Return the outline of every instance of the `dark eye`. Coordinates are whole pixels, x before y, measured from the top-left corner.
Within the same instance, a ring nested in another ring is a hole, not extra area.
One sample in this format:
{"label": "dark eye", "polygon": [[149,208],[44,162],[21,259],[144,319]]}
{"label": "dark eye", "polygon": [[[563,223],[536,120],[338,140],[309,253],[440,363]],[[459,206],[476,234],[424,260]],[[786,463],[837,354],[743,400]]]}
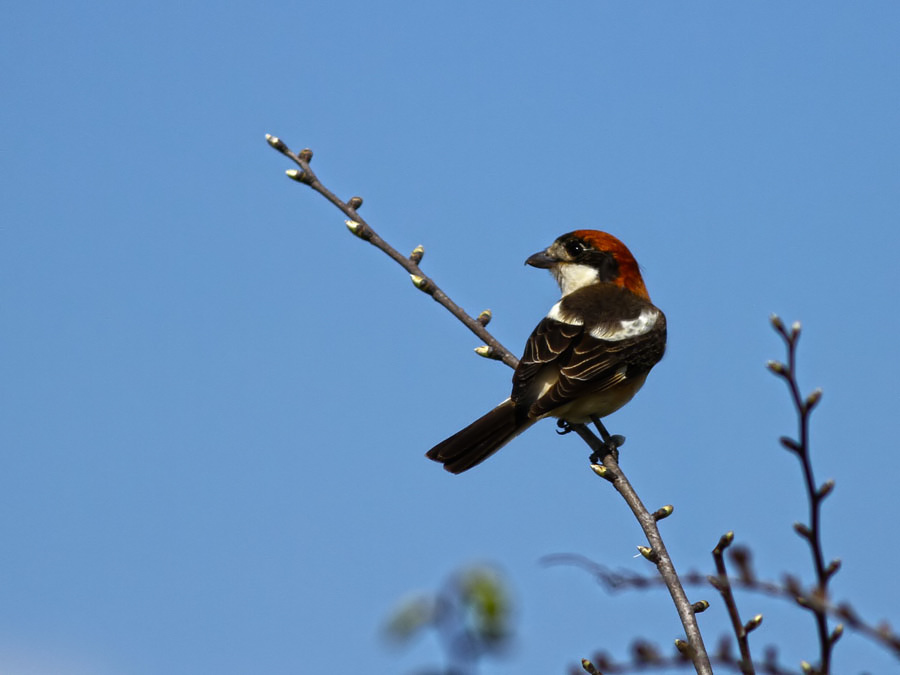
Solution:
{"label": "dark eye", "polygon": [[565,249],[568,254],[573,258],[578,256],[585,251],[585,247],[580,241],[576,240],[571,240],[565,244]]}

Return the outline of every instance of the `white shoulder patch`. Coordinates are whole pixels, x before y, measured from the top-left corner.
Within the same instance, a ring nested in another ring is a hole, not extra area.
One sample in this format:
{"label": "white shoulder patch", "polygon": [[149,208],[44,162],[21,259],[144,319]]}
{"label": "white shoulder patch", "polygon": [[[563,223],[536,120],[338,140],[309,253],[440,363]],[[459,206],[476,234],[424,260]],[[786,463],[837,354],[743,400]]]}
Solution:
{"label": "white shoulder patch", "polygon": [[570,314],[565,314],[562,312],[561,305],[562,301],[559,301],[550,309],[547,315],[547,318],[571,325],[583,325],[583,321],[579,318]]}
{"label": "white shoulder patch", "polygon": [[614,326],[600,328],[600,326],[591,330],[591,336],[597,339],[612,341],[618,341],[634,337],[645,334],[653,329],[659,317],[659,311],[654,308],[648,308],[643,310],[637,318],[633,319],[620,321],[618,329]]}

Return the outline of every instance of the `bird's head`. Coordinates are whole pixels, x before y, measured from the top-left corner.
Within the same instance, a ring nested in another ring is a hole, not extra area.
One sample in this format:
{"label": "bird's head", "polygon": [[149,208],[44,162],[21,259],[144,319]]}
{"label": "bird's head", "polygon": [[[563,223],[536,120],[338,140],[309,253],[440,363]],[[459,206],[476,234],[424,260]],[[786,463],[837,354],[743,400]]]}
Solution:
{"label": "bird's head", "polygon": [[556,279],[564,296],[585,286],[596,283],[611,283],[624,288],[644,299],[650,300],[637,263],[630,251],[619,239],[607,233],[594,230],[578,230],[560,236],[545,250],[533,255],[526,260],[526,264],[539,268],[549,269]]}

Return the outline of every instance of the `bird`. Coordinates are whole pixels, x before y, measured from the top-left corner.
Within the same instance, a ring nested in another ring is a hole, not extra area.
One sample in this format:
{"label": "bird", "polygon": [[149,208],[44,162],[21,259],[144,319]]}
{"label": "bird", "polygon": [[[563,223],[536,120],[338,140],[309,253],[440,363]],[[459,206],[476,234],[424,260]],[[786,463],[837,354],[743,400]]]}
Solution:
{"label": "bird", "polygon": [[430,449],[425,456],[457,475],[482,462],[542,418],[556,417],[563,428],[608,416],[629,402],[643,385],[651,369],[663,358],[666,345],[666,317],[651,301],[636,261],[627,247],[613,235],[602,231],[582,229],[559,236],[548,248],[529,257],[524,264],[550,271],[560,287],[561,299],[553,305],[528,338],[522,356],[514,372],[510,396],[480,418]]}

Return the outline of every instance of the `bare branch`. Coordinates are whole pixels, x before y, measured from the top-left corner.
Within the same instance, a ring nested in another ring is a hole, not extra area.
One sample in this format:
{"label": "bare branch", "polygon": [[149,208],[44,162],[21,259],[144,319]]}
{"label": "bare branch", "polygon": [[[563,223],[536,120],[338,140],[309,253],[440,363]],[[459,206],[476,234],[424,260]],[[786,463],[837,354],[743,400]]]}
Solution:
{"label": "bare branch", "polygon": [[749,646],[748,635],[751,629],[757,627],[762,618],[760,614],[752,628],[742,622],[732,590],[724,558],[724,551],[732,544],[734,537],[734,533],[730,531],[721,537],[717,545],[712,552],[718,576],[710,576],[709,581],[720,593],[726,606],[735,636],[737,640],[741,656],[740,664],[743,675],[756,675]]}
{"label": "bare branch", "polygon": [[269,145],[296,163],[301,168],[287,171],[289,177],[308,186],[326,198],[348,217],[347,226],[353,234],[383,251],[409,273],[415,287],[426,293],[445,308],[484,342],[488,349],[480,348],[476,350],[479,355],[500,360],[515,369],[519,360],[485,329],[486,319],[473,318],[448,297],[430,277],[423,272],[419,265],[424,253],[424,248],[418,245],[409,257],[401,254],[380,237],[358,212],[363,202],[361,197],[352,197],[346,203],[324,186],[310,167],[313,154],[311,150],[305,149],[295,154],[281,139],[267,134],[266,138]]}
{"label": "bare branch", "polygon": [[569,425],[589,446],[602,463],[592,465],[594,472],[610,481],[631,509],[648,539],[650,547],[639,547],[640,552],[655,565],[674,602],[690,645],[690,656],[698,673],[712,673],[711,668],[692,604],[688,599],[659,531],[656,514],[650,512],[644,505],[618,464],[618,446],[621,442],[608,434],[599,419],[595,418],[594,422],[602,438],[598,439],[585,425]]}
{"label": "bare branch", "polygon": [[[805,608],[817,606],[819,610],[840,621],[847,628],[867,638],[900,659],[900,635],[885,622],[877,623],[863,619],[849,603],[830,604],[816,597],[813,591],[805,591],[796,580],[788,576],[783,583],[756,579],[749,567],[749,551],[743,546],[732,550],[732,563],[741,566],[735,558],[741,558],[744,569],[738,579],[731,579],[731,585],[736,589],[790,602]],[[565,564],[582,568],[592,575],[596,582],[612,593],[628,590],[643,590],[663,586],[663,580],[655,575],[641,575],[629,571],[615,572],[598,563],[578,554],[554,554],[541,559],[544,564],[553,565]],[[711,583],[709,576],[696,571],[690,571],[680,575],[683,585],[695,587],[705,587]]]}
{"label": "bare branch", "polygon": [[[417,247],[409,257],[403,256],[383,240],[358,213],[363,200],[356,196],[345,202],[324,186],[310,167],[313,152],[307,148],[296,154],[279,138],[267,134],[266,139],[270,146],[292,160],[300,169],[287,170],[288,177],[311,188],[326,198],[348,217],[347,226],[353,234],[379,248],[409,272],[414,286],[431,296],[485,342],[485,346],[475,350],[479,355],[500,360],[514,369],[519,360],[484,328],[490,319],[490,312],[483,312],[474,319],[452,301],[419,267],[425,249]],[[585,425],[571,425],[571,429],[577,432],[592,449],[592,456],[602,460],[602,465],[594,464],[593,469],[602,474],[596,467],[601,466],[611,472],[609,479],[628,504],[648,539],[647,556],[657,567],[674,601],[689,641],[688,652],[699,675],[711,675],[712,671],[692,606],[688,600],[664,544],[655,521],[664,515],[652,514],[646,509],[622,471],[615,456],[617,444],[596,419],[603,440],[598,439]]]}
{"label": "bare branch", "polygon": [[795,530],[809,545],[812,555],[817,582],[812,595],[819,601],[808,607],[814,614],[820,646],[820,659],[818,667],[811,671],[816,675],[828,675],[831,670],[831,657],[834,645],[841,635],[842,627],[839,623],[834,632],[829,632],[827,615],[822,606],[828,597],[828,583],[839,568],[840,562],[836,560],[826,564],[821,541],[821,504],[835,486],[832,480],[818,487],[814,478],[809,445],[809,423],[811,412],[821,399],[822,389],[815,389],[806,399],[801,395],[797,379],[796,364],[796,349],[801,329],[800,323],[796,322],[788,329],[777,315],[772,315],[771,320],[773,327],[782,338],[787,349],[788,364],[770,361],[767,365],[772,372],[786,382],[798,419],[798,439],[781,438],[782,445],[797,456],[801,463],[809,505],[809,525],[795,523]]}
{"label": "bare branch", "polygon": [[[618,661],[605,652],[599,652],[588,659],[582,659],[580,668],[573,666],[569,669],[570,675],[582,675],[586,672],[590,675],[622,675],[629,673],[671,672],[674,669],[688,669],[692,667],[691,660],[676,648],[675,654],[662,655],[656,647],[647,642],[638,640],[631,647],[631,658],[626,661]],[[724,637],[718,650],[710,656],[711,663],[719,670],[743,674],[742,662],[734,657],[729,648],[731,641]],[[779,665],[776,648],[769,646],[766,651],[766,657],[760,668],[760,672],[766,675],[800,675],[796,672]]]}

